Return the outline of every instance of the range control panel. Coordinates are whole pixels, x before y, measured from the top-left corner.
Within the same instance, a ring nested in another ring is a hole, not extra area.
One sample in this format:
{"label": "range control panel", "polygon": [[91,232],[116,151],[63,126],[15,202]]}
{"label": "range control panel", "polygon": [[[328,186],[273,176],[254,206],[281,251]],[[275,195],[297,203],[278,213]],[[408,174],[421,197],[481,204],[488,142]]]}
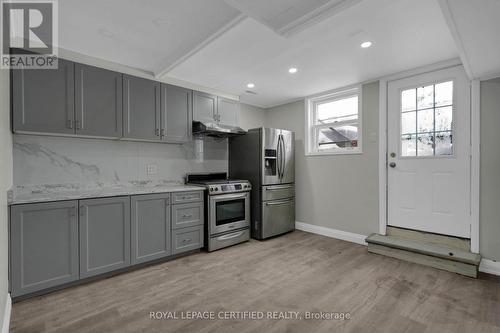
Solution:
{"label": "range control panel", "polygon": [[241,182],[241,183],[219,184],[208,185],[208,189],[210,194],[230,193],[241,192],[250,191],[251,189],[251,184],[248,182]]}

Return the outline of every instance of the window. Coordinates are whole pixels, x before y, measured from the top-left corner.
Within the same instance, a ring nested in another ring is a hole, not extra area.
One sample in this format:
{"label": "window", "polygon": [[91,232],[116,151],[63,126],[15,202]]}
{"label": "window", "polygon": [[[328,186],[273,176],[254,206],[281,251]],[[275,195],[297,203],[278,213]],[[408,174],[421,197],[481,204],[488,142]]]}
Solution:
{"label": "window", "polygon": [[401,91],[401,156],[410,157],[446,156],[453,155],[453,80],[440,83]]}
{"label": "window", "polygon": [[361,115],[359,111],[361,103],[360,92],[360,87],[342,91],[330,94],[312,98],[306,100],[306,111],[307,155],[345,154],[354,153],[361,153]]}

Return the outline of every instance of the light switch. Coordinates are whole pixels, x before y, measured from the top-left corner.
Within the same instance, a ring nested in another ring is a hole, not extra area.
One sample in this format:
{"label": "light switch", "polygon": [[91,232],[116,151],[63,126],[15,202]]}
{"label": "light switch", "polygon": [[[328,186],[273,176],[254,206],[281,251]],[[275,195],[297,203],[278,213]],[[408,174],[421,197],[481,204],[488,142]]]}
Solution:
{"label": "light switch", "polygon": [[148,164],[146,167],[147,174],[149,175],[153,175],[157,174],[157,165],[155,164]]}

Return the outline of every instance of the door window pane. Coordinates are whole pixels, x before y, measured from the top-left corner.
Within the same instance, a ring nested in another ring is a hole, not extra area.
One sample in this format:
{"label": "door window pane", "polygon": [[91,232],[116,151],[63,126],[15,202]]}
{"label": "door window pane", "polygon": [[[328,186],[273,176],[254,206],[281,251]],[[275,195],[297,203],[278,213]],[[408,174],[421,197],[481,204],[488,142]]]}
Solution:
{"label": "door window pane", "polygon": [[447,106],[452,104],[453,98],[453,81],[449,81],[449,82],[440,83],[435,85],[435,106]]}
{"label": "door window pane", "polygon": [[434,154],[434,139],[433,134],[419,134],[417,138],[417,156],[433,156]]}
{"label": "door window pane", "polygon": [[451,131],[452,129],[452,120],[453,108],[451,107],[444,107],[442,108],[436,108],[436,118],[435,123],[436,121],[435,128],[436,132],[441,131]]}
{"label": "door window pane", "polygon": [[416,131],[416,112],[414,111],[412,112],[406,112],[402,114],[401,130],[401,134],[415,133]]}
{"label": "door window pane", "polygon": [[417,88],[417,107],[419,110],[428,108],[432,108],[434,104],[434,87],[435,86],[431,85],[429,86],[421,87]]}
{"label": "door window pane", "polygon": [[414,134],[412,135],[403,135],[401,139],[402,151],[402,156],[416,156],[416,135]]}
{"label": "door window pane", "polygon": [[437,156],[452,155],[453,153],[453,146],[452,133],[450,132],[438,132],[436,133],[435,154]]}
{"label": "door window pane", "polygon": [[401,124],[400,128],[401,142],[401,156],[440,156],[453,155],[453,81],[446,82],[405,90],[401,92]]}
{"label": "door window pane", "polygon": [[410,89],[402,92],[401,97],[401,107],[403,112],[406,111],[411,111],[416,110],[416,89]]}
{"label": "door window pane", "polygon": [[432,109],[428,109],[426,110],[418,111],[418,115],[417,124],[418,133],[426,133],[433,132],[434,130],[434,110]]}

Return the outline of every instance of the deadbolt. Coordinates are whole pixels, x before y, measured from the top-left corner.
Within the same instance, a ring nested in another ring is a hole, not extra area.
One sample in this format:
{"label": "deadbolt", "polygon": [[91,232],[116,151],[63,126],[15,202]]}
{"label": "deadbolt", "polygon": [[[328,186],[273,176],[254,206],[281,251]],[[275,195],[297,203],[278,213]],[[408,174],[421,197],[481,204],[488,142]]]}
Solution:
{"label": "deadbolt", "polygon": [[390,153],[390,157],[395,158],[396,157],[396,153],[392,152]]}

